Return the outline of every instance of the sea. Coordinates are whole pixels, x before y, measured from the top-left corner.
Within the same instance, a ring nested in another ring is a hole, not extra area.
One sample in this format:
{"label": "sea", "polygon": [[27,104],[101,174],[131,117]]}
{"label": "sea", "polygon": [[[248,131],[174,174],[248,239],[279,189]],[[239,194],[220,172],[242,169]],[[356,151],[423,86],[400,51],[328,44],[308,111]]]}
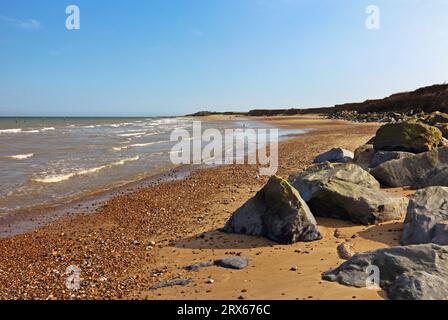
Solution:
{"label": "sea", "polygon": [[[171,149],[177,142],[170,141],[170,136],[174,129],[185,129],[191,133],[194,118],[180,117],[99,118],[9,118],[0,118],[0,216],[20,210],[64,203],[97,192],[111,189],[167,171],[175,167],[170,160]],[[214,128],[224,133],[225,128],[270,128],[267,124],[242,118],[229,121],[202,121],[202,129]],[[280,130],[281,137],[304,133],[304,130],[285,130]]]}

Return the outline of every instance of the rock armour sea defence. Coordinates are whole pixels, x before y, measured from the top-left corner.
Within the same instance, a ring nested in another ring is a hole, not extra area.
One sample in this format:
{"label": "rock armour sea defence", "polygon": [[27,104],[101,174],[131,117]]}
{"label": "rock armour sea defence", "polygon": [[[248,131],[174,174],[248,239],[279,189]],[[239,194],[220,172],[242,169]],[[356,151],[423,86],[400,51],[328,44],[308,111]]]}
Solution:
{"label": "rock armour sea defence", "polygon": [[331,164],[327,163],[311,167],[302,173],[291,175],[289,178],[290,183],[295,187],[307,202],[312,212],[317,216],[349,220],[355,223],[360,223],[366,225],[383,221],[399,219],[405,213],[408,202],[408,198],[396,196],[380,190],[380,186],[374,177],[357,165],[351,164]]}
{"label": "rock armour sea defence", "polygon": [[448,147],[441,147],[431,151],[400,159],[385,162],[370,171],[371,174],[382,184],[389,187],[394,187],[413,186],[417,184],[425,184],[420,180],[435,169],[439,167],[448,165]]}

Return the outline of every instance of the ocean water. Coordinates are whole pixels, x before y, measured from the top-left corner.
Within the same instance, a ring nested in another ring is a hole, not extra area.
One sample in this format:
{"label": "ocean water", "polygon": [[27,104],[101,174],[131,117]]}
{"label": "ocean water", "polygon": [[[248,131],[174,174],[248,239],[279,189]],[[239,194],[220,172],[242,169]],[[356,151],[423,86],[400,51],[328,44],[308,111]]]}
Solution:
{"label": "ocean water", "polygon": [[[170,142],[170,134],[175,129],[185,129],[191,132],[193,119],[182,118],[5,118],[0,118],[0,214],[6,214],[19,209],[56,204],[81,197],[100,190],[105,190],[124,185],[130,182],[142,179],[174,167],[170,160],[170,151],[175,142]],[[269,128],[266,124],[241,119],[233,121],[224,121],[202,122],[202,129],[215,128],[223,132],[227,128]],[[281,135],[286,136],[292,133],[296,134],[304,132],[282,130]]]}

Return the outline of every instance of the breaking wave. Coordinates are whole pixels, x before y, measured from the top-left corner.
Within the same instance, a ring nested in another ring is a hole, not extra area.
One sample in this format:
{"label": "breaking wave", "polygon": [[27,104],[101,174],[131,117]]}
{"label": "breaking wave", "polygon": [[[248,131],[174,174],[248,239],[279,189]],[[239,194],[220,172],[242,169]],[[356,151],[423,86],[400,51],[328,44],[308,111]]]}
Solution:
{"label": "breaking wave", "polygon": [[100,166],[95,168],[83,169],[73,172],[62,174],[48,175],[41,178],[35,178],[31,180],[40,183],[56,183],[68,180],[74,177],[86,175],[98,172],[105,169],[111,168],[115,166],[123,165],[128,162],[140,160],[140,156],[135,156],[135,157],[123,159],[109,164]]}
{"label": "breaking wave", "polygon": [[158,141],[160,142],[156,142],[142,143],[134,144],[118,147],[114,147],[113,150],[115,151],[119,151],[131,148],[139,147],[143,147],[153,145],[168,142],[170,141]]}
{"label": "breaking wave", "polygon": [[134,133],[128,133],[118,134],[118,136],[123,137],[130,137],[141,136],[145,134],[147,132],[136,132]]}
{"label": "breaking wave", "polygon": [[38,133],[42,132],[55,130],[55,128],[53,127],[46,127],[48,128],[37,129],[25,130],[20,129],[22,128],[10,129],[6,129],[0,130],[0,135],[3,134],[7,134],[26,133]]}
{"label": "breaking wave", "polygon": [[5,157],[7,158],[15,160],[25,160],[30,158],[34,156],[34,154],[32,153],[28,154],[23,154],[19,155],[7,156]]}

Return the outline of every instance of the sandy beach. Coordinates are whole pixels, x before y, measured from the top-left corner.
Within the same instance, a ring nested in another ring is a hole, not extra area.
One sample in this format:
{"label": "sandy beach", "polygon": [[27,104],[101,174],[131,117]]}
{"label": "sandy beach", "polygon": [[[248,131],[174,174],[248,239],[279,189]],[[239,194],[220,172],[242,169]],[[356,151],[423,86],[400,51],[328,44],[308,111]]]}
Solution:
{"label": "sandy beach", "polygon": [[[256,193],[267,182],[267,177],[259,177],[257,165],[230,165],[198,170],[183,179],[143,185],[114,196],[95,208],[93,213],[88,210],[53,220],[50,224],[30,232],[0,239],[0,299],[294,299],[385,299],[382,291],[347,287],[321,280],[321,273],[342,263],[336,249],[339,244],[349,240],[357,252],[397,245],[402,226],[401,220],[367,227],[332,219],[317,219],[323,239],[315,242],[281,246],[262,238],[225,234],[218,231],[235,210]],[[307,168],[317,154],[336,146],[352,150],[366,142],[374,135],[379,125],[374,123],[364,124],[324,119],[317,116],[293,116],[258,119],[274,125],[300,129],[316,129],[308,133],[290,138],[279,145],[279,175],[284,177]],[[213,267],[194,272],[184,271],[183,266],[229,256],[245,256],[250,258],[250,267],[244,270],[236,271]],[[77,266],[81,271],[81,288],[77,291],[69,291],[65,285],[68,266]],[[173,287],[150,291],[151,285],[179,276],[192,279],[192,283],[184,287]],[[11,228],[22,219],[16,217],[6,222],[0,220],[3,228]],[[337,228],[343,236],[333,236]],[[407,193],[401,190],[389,190],[393,192]],[[207,283],[210,276],[215,283]],[[26,219],[39,219],[30,215]]]}

